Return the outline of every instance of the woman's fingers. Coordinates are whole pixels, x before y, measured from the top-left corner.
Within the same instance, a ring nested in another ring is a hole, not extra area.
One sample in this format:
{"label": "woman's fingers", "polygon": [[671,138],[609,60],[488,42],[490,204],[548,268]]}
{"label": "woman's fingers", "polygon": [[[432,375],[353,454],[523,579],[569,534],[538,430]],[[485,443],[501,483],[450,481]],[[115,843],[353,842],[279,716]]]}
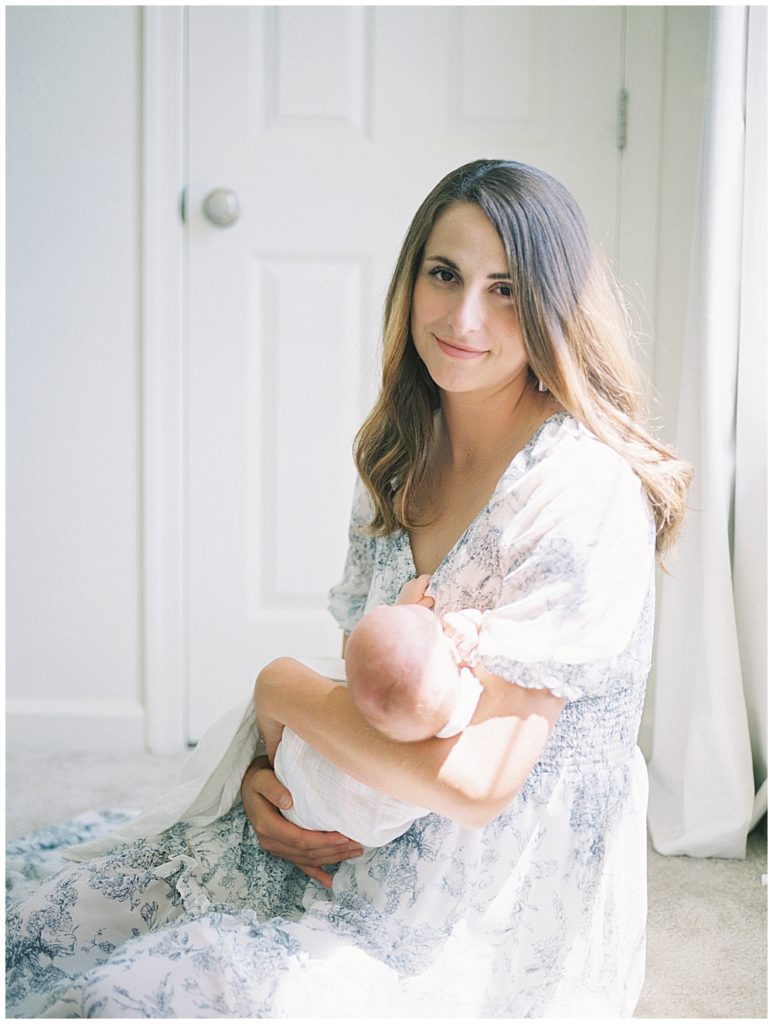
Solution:
{"label": "woman's fingers", "polygon": [[[335,842],[332,846],[311,846],[312,840],[306,841],[306,848],[301,848],[297,845],[288,845],[265,833],[257,832],[257,838],[262,848],[273,855],[292,863],[307,875],[327,888],[332,887],[332,877],[323,869],[323,865],[330,865],[362,855],[362,847],[347,840]],[[298,831],[317,839],[321,834],[298,829]]]}
{"label": "woman's fingers", "polygon": [[326,888],[332,888],[332,876],[320,868],[305,867],[298,865],[301,871],[302,871],[309,877],[319,882]]}
{"label": "woman's fingers", "polygon": [[269,852],[307,866],[318,866],[335,863],[363,853],[361,845],[336,832],[332,833],[317,832],[303,829],[285,820],[274,811],[277,817],[262,816],[255,831],[262,847]]}
{"label": "woman's fingers", "polygon": [[[362,855],[362,847],[357,843],[347,840],[328,845],[311,845],[311,840],[302,846],[295,842],[291,843],[285,842],[273,835],[263,832],[258,832],[257,836],[261,845],[266,851],[299,864],[316,867],[333,864],[343,860]],[[306,833],[311,836],[318,836],[318,833]]]}
{"label": "woman's fingers", "polygon": [[[308,857],[310,863],[335,863],[342,858],[342,852],[349,854],[353,850],[362,852],[361,846],[339,832],[322,832],[304,829],[289,821],[277,812],[267,814],[258,824],[263,828],[255,827],[259,837],[285,850],[292,850]],[[291,794],[279,781],[270,769],[256,771],[253,789],[257,797],[261,797],[276,808],[288,809],[292,804]]]}
{"label": "woman's fingers", "polygon": [[254,762],[246,774],[242,787],[242,798],[244,809],[262,848],[274,855],[289,861],[328,888],[333,879],[321,868],[362,854],[362,847],[338,832],[319,832],[303,829],[285,819],[276,808],[291,795],[270,770],[259,762]]}

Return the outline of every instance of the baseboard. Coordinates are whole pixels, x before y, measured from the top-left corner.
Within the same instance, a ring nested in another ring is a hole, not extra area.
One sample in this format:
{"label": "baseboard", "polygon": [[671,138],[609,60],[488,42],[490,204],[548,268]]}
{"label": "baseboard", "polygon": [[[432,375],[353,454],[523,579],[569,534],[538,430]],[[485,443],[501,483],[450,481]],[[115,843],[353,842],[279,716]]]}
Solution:
{"label": "baseboard", "polygon": [[135,752],[144,750],[144,708],[139,702],[116,700],[101,700],[10,698],[6,704],[6,743],[8,747],[67,752],[84,751],[97,752]]}

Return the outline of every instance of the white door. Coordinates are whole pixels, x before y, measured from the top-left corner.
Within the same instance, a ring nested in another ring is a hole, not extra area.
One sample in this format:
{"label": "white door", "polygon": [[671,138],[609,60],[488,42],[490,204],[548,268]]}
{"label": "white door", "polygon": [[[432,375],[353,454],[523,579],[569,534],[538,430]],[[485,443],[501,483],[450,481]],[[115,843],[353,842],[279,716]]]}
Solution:
{"label": "white door", "polygon": [[[353,437],[370,404],[377,374],[379,326],[383,297],[400,242],[418,202],[445,172],[471,159],[491,155],[534,163],[561,178],[579,198],[596,236],[612,254],[620,236],[622,164],[615,130],[624,51],[624,9],[615,7],[193,7],[189,8],[188,241],[187,513],[188,735],[192,741],[225,708],[249,692],[259,666],[279,654],[337,655],[341,637],[325,609],[326,592],[343,568],[349,503],[354,479],[351,451]],[[237,195],[241,217],[230,227],[217,227],[203,214],[203,200],[217,186]]]}

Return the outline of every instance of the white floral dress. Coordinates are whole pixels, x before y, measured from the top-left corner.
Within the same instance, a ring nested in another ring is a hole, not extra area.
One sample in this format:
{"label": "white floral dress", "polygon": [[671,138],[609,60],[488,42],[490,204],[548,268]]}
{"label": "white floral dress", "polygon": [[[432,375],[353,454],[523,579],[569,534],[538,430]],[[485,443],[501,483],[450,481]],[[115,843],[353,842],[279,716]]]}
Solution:
{"label": "white floral dress", "polygon": [[[643,979],[646,905],[646,769],[636,741],[651,653],[654,597],[654,529],[639,481],[624,461],[564,413],[546,420],[502,477],[491,499],[440,565],[430,581],[438,613],[474,606],[484,611],[478,656],[487,669],[526,687],[546,687],[567,701],[542,756],[512,804],[483,830],[467,829],[435,814],[426,815],[394,842],[338,866],[331,891],[261,850],[239,804],[208,826],[178,823],[160,835],[120,847],[110,854],[54,874],[9,908],[7,995],[10,1016],[199,1017],[450,1017],[628,1016],[635,1006]],[[347,632],[374,603],[391,603],[415,570],[407,535],[376,539],[364,531],[371,512],[363,488],[357,487],[344,580],[331,592],[331,611]],[[49,832],[11,850],[10,865],[34,877],[36,861],[58,840]]]}

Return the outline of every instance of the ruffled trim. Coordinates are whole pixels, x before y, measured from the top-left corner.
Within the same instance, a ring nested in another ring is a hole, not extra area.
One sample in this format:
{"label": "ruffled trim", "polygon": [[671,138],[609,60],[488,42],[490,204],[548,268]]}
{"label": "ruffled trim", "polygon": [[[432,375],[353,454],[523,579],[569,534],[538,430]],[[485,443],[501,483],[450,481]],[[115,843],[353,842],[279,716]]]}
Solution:
{"label": "ruffled trim", "polygon": [[203,864],[195,857],[184,854],[180,854],[155,868],[154,874],[163,880],[168,880],[177,875],[174,886],[185,912],[196,915],[206,914],[212,907],[212,901],[205,891],[204,873],[205,869]]}
{"label": "ruffled trim", "polygon": [[581,699],[587,694],[578,683],[583,677],[583,666],[547,662],[531,665],[501,657],[481,656],[479,662],[485,669],[497,676],[527,689],[541,689],[549,691],[553,696],[569,701]]}

